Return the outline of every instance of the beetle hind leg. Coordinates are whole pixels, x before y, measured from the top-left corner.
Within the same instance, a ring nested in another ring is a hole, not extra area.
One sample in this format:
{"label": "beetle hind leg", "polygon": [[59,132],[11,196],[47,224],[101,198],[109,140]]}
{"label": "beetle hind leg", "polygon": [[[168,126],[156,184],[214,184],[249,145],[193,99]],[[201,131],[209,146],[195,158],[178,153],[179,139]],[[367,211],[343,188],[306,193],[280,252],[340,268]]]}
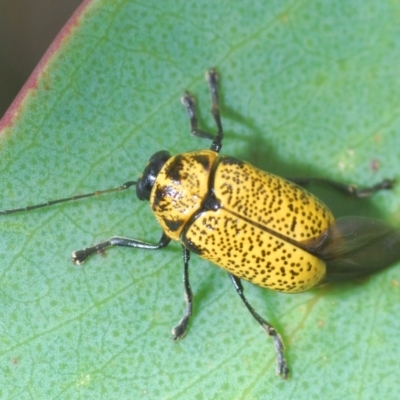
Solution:
{"label": "beetle hind leg", "polygon": [[249,311],[256,320],[263,328],[269,336],[273,338],[275,347],[277,354],[277,366],[276,370],[277,374],[285,379],[288,377],[289,371],[286,360],[284,356],[284,348],[282,340],[279,334],[274,327],[260,316],[253,308],[248,301],[244,295],[243,287],[241,282],[239,278],[231,274],[229,274],[236,291]]}

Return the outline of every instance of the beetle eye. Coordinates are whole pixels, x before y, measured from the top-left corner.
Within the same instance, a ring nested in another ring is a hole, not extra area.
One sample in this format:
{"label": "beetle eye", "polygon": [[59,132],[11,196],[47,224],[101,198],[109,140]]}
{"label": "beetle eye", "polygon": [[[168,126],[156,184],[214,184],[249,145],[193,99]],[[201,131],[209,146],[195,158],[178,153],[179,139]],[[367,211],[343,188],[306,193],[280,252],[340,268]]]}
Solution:
{"label": "beetle eye", "polygon": [[141,200],[149,200],[151,191],[154,184],[160,171],[166,162],[171,156],[168,151],[163,150],[156,153],[151,157],[142,174],[136,185],[136,191],[137,197]]}

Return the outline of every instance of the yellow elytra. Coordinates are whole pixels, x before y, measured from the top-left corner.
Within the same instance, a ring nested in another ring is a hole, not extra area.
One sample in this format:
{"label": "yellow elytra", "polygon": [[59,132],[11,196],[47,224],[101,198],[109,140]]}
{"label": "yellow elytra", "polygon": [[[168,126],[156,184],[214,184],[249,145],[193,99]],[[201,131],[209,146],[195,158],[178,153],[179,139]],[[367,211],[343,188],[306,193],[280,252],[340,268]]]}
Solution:
{"label": "yellow elytra", "polygon": [[170,158],[159,172],[150,195],[150,203],[155,216],[165,232],[170,238],[181,241],[187,249],[209,260],[233,274],[260,286],[288,293],[301,292],[316,286],[324,277],[326,270],[326,262],[302,249],[309,241],[320,237],[334,221],[334,217],[324,204],[312,195],[293,183],[255,168],[249,164],[232,157],[222,157],[210,149],[178,155]]}

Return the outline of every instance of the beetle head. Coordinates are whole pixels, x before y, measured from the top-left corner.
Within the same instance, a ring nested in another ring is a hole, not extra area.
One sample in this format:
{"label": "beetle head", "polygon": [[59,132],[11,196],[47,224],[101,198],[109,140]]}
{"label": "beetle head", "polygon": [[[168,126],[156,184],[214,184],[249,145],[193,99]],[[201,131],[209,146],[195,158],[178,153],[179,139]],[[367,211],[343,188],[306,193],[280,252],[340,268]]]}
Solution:
{"label": "beetle head", "polygon": [[137,197],[141,200],[149,200],[151,191],[154,184],[160,171],[166,162],[171,156],[168,151],[162,150],[164,151],[159,151],[153,155],[150,159],[136,185],[136,191]]}

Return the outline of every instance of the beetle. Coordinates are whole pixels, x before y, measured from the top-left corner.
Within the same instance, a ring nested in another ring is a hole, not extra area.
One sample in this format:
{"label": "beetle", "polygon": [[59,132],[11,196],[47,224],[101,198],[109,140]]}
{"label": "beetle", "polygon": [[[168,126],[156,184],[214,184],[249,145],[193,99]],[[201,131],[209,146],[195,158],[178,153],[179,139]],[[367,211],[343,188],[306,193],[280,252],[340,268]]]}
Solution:
{"label": "beetle", "polygon": [[158,151],[151,157],[138,181],[129,181],[119,187],[47,202],[22,208],[0,211],[0,216],[30,210],[129,188],[135,186],[138,199],[149,202],[153,212],[162,229],[161,239],[155,244],[117,236],[93,246],[72,252],[72,261],[80,266],[89,256],[113,246],[119,246],[147,250],[158,250],[164,248],[173,240],[181,242],[183,262],[183,276],[186,306],[183,317],[172,330],[173,340],[181,339],[186,332],[192,312],[193,297],[189,280],[189,268],[190,254],[194,253],[228,271],[231,280],[237,293],[251,314],[273,340],[277,356],[277,374],[287,379],[289,370],[284,354],[284,347],[281,337],[275,328],[257,313],[245,297],[241,278],[260,286],[285,293],[299,293],[328,282],[338,282],[365,276],[388,267],[400,259],[400,234],[398,230],[379,220],[361,217],[346,217],[335,219],[330,210],[319,199],[302,188],[312,182],[328,185],[352,196],[361,198],[369,196],[378,191],[393,188],[394,180],[387,179],[373,186],[360,189],[353,185],[347,185],[323,178],[297,178],[288,180],[258,169],[246,162],[233,157],[219,155],[224,135],[220,116],[218,94],[218,75],[215,69],[210,69],[206,74],[211,94],[211,112],[217,127],[217,134],[212,134],[199,129],[194,97],[186,91],[181,100],[189,116],[191,132],[194,136],[211,140],[210,149],[190,152],[172,156],[166,151]]}

